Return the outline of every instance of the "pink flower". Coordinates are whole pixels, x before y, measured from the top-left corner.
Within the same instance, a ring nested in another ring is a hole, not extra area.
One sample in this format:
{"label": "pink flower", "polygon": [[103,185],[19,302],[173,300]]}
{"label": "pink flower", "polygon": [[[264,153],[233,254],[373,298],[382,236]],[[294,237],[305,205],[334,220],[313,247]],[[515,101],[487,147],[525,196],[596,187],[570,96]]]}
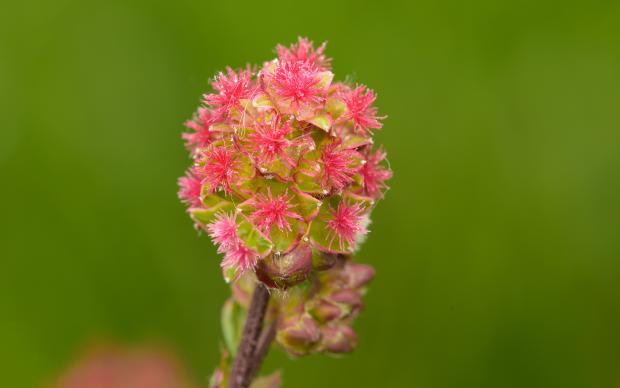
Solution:
{"label": "pink flower", "polygon": [[178,196],[183,202],[192,207],[198,207],[202,205],[201,200],[201,193],[202,185],[199,179],[197,179],[193,174],[189,173],[187,175],[178,179],[178,183],[179,187]]}
{"label": "pink flower", "polygon": [[290,101],[293,107],[297,108],[303,103],[319,103],[324,99],[320,96],[322,92],[319,84],[321,80],[317,67],[308,62],[304,62],[290,59],[285,59],[279,62],[271,78],[273,88],[278,95]]}
{"label": "pink flower", "polygon": [[259,163],[266,163],[270,162],[276,158],[279,158],[285,161],[291,166],[294,164],[292,159],[286,153],[286,149],[291,145],[291,141],[287,139],[292,129],[288,123],[281,124],[280,116],[274,116],[268,124],[264,122],[256,126],[253,133],[248,136],[248,143],[250,148],[255,153]]}
{"label": "pink flower", "polygon": [[213,192],[220,187],[227,193],[231,192],[231,186],[234,180],[237,175],[235,157],[232,151],[223,146],[220,146],[209,149],[204,156],[204,165],[195,168],[193,172],[202,178],[202,183],[207,185],[209,192]]}
{"label": "pink flower", "polygon": [[184,125],[195,132],[184,133],[182,137],[186,141],[186,145],[191,149],[198,147],[205,147],[212,141],[211,137],[210,126],[218,120],[217,114],[210,110],[205,108],[199,108],[195,118],[186,122]]}
{"label": "pink flower", "polygon": [[274,225],[280,230],[290,232],[292,228],[287,218],[301,218],[299,215],[289,210],[295,206],[290,203],[290,199],[285,192],[274,198],[271,192],[268,188],[267,195],[257,194],[252,203],[256,210],[252,213],[251,218],[260,231],[268,235]]}
{"label": "pink flower", "polygon": [[239,100],[249,98],[254,94],[255,88],[251,80],[251,72],[249,69],[236,71],[229,67],[227,69],[228,76],[221,71],[212,83],[213,88],[220,93],[214,94],[204,94],[204,102],[216,108],[218,113],[229,113],[231,108],[239,107]]}
{"label": "pink flower", "polygon": [[345,202],[340,202],[337,209],[330,209],[332,217],[327,224],[327,228],[333,233],[332,242],[335,237],[339,238],[340,248],[344,250],[344,243],[346,243],[353,247],[355,245],[357,237],[366,234],[367,230],[363,222],[363,216],[360,214],[363,210],[359,204],[355,204],[349,207]]}
{"label": "pink flower", "polygon": [[358,169],[350,167],[357,153],[356,151],[349,149],[344,149],[340,147],[341,140],[337,140],[325,146],[321,155],[320,160],[323,166],[323,187],[327,187],[331,186],[337,190],[341,190],[351,182]]}
{"label": "pink flower", "polygon": [[373,91],[368,88],[364,94],[366,87],[361,84],[354,89],[343,94],[342,98],[348,108],[341,118],[353,121],[355,130],[359,131],[363,133],[367,133],[369,129],[378,129],[382,127],[382,124],[377,120],[381,118],[376,117],[377,109],[372,105],[376,98],[376,97]]}
{"label": "pink flower", "polygon": [[218,246],[218,253],[224,253],[224,258],[221,264],[222,268],[234,268],[238,269],[242,272],[255,266],[258,259],[258,254],[254,251],[246,246],[239,237],[237,232],[238,228],[234,217],[224,213],[220,213],[214,221],[207,225],[207,230],[209,235]]}
{"label": "pink flower", "polygon": [[326,57],[324,54],[326,43],[321,44],[317,49],[314,49],[312,42],[305,38],[299,37],[298,39],[298,43],[291,45],[290,49],[287,47],[280,45],[277,46],[277,52],[280,60],[290,60],[308,62],[316,66],[321,70],[330,70],[330,63],[331,59]]}
{"label": "pink flower", "polygon": [[218,251],[222,253],[234,247],[238,244],[237,229],[237,225],[234,218],[224,213],[220,213],[213,222],[207,225],[207,230],[209,235],[218,246]]}
{"label": "pink flower", "polygon": [[365,162],[360,171],[362,176],[363,182],[367,195],[376,198],[381,197],[381,190],[387,188],[387,186],[384,182],[392,177],[392,171],[382,168],[381,161],[385,159],[386,154],[381,148],[373,154],[369,152]]}
{"label": "pink flower", "polygon": [[224,258],[221,264],[222,268],[236,268],[243,272],[248,269],[254,268],[257,262],[259,257],[257,253],[243,244],[240,241],[237,245],[227,250],[225,254]]}

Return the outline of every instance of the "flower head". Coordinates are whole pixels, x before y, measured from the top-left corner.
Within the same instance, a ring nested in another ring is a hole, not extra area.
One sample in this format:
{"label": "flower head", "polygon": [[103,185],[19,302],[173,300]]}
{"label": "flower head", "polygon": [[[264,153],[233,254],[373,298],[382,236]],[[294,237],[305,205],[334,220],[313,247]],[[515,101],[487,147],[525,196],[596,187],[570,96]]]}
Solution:
{"label": "flower head", "polygon": [[293,44],[290,48],[280,45],[277,46],[277,52],[280,60],[289,60],[307,62],[316,66],[321,70],[329,70],[331,59],[326,57],[324,54],[326,43],[321,44],[316,50],[314,47],[312,42],[305,38],[299,37],[297,43]]}
{"label": "flower head", "polygon": [[196,207],[201,205],[201,193],[202,185],[199,179],[197,179],[193,174],[189,173],[186,176],[179,178],[178,183],[179,187],[178,196],[183,202],[192,207]]}
{"label": "flower head", "polygon": [[255,88],[251,79],[251,71],[248,69],[236,72],[228,66],[226,74],[221,71],[212,83],[213,88],[219,93],[207,94],[204,95],[204,101],[214,107],[215,107],[218,113],[228,113],[232,108],[240,106],[240,100],[249,98],[253,95]]}
{"label": "flower head", "polygon": [[296,213],[290,210],[295,206],[291,204],[291,199],[286,192],[274,197],[269,189],[267,195],[259,194],[252,200],[255,211],[251,214],[251,218],[257,227],[264,233],[269,234],[274,225],[280,230],[290,232],[292,229],[288,219],[293,218],[301,218]]}
{"label": "flower head", "polygon": [[310,62],[294,60],[290,58],[285,58],[279,61],[271,78],[273,88],[277,95],[290,102],[293,107],[298,108],[300,104],[309,103],[319,103],[325,98],[321,96],[322,91],[319,85],[321,78],[317,67]]}
{"label": "flower head", "polygon": [[344,249],[344,243],[348,244],[353,247],[354,247],[358,237],[366,234],[367,230],[364,224],[362,214],[363,210],[359,204],[347,205],[343,200],[336,209],[330,209],[332,217],[327,223],[327,227],[333,234],[332,239],[338,237],[341,249]]}
{"label": "flower head", "polygon": [[248,247],[238,236],[238,228],[235,217],[229,215],[224,213],[220,213],[213,222],[207,225],[208,234],[218,246],[218,252],[225,254],[224,258],[221,264],[222,268],[235,268],[244,271],[254,267],[258,259],[258,254]]}
{"label": "flower head", "polygon": [[341,190],[352,181],[358,169],[357,167],[351,167],[355,161],[356,151],[342,147],[339,140],[329,144],[324,148],[320,158],[323,168],[323,187],[331,187],[337,190]]}
{"label": "flower head", "polygon": [[185,126],[188,128],[193,130],[193,132],[184,133],[183,138],[186,142],[187,147],[192,150],[199,147],[206,147],[212,140],[212,135],[210,131],[210,127],[218,118],[216,113],[208,109],[202,107],[198,109],[194,119],[186,121]]}
{"label": "flower head", "polygon": [[254,132],[248,136],[248,142],[249,148],[253,151],[257,158],[259,163],[270,162],[276,158],[280,158],[292,164],[292,161],[286,153],[286,149],[291,145],[291,141],[287,137],[290,133],[292,129],[287,122],[282,124],[278,115],[267,122],[261,122],[254,128]]}
{"label": "flower head", "polygon": [[203,164],[194,169],[195,173],[201,177],[203,183],[207,185],[209,191],[213,192],[221,187],[226,192],[230,192],[232,183],[237,174],[237,164],[233,152],[224,146],[212,147],[209,151],[204,154]]}
{"label": "flower head", "polygon": [[239,270],[242,272],[255,267],[258,260],[259,256],[256,252],[251,249],[244,244],[240,242],[240,243],[226,251],[224,258],[221,264],[222,268],[234,268]]}
{"label": "flower head", "polygon": [[382,190],[387,187],[385,181],[391,178],[392,174],[390,170],[383,168],[380,163],[386,158],[386,154],[381,148],[374,153],[369,152],[368,156],[365,161],[365,162],[360,171],[363,179],[363,183],[366,193],[373,198],[379,198],[382,194]]}
{"label": "flower head", "polygon": [[209,235],[218,246],[218,250],[220,253],[225,252],[238,244],[237,225],[234,218],[225,213],[220,213],[213,222],[206,226]]}
{"label": "flower head", "polygon": [[349,119],[353,121],[355,130],[364,133],[371,129],[378,129],[382,127],[382,124],[378,121],[379,117],[376,116],[377,111],[373,104],[376,98],[374,91],[365,88],[365,86],[361,85],[354,89],[344,93],[342,97],[347,109],[343,116],[344,119]]}
{"label": "flower head", "polygon": [[186,124],[189,129],[183,136],[192,159],[192,166],[187,175],[179,180],[179,194],[196,226],[205,229],[223,257],[224,276],[234,280],[245,270],[254,269],[258,280],[268,286],[289,287],[333,265],[335,259],[324,256],[334,254],[351,255],[366,231],[372,202],[381,198],[391,172],[381,165],[386,153],[381,148],[373,154],[371,129],[382,127],[374,103],[376,95],[363,85],[334,81],[329,59],[325,54],[325,44],[315,47],[309,39],[299,38],[293,45],[277,47],[277,59],[266,61],[256,74],[251,66],[236,71],[229,67],[217,75],[211,84],[214,90],[204,95],[203,104]]}

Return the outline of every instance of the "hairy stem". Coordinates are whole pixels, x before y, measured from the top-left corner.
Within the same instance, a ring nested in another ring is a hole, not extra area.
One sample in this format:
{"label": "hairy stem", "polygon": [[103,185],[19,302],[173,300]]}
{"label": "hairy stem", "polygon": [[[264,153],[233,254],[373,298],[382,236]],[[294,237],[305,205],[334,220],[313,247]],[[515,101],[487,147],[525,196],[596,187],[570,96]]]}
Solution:
{"label": "hairy stem", "polygon": [[272,322],[269,326],[265,327],[259,337],[255,352],[250,368],[248,372],[248,377],[249,381],[252,381],[259,369],[266,355],[275,336],[276,332],[276,323]]}
{"label": "hairy stem", "polygon": [[259,282],[255,288],[252,298],[236,357],[233,363],[229,380],[229,388],[248,388],[254,373],[258,370],[255,359],[258,344],[269,299],[269,293],[265,286]]}

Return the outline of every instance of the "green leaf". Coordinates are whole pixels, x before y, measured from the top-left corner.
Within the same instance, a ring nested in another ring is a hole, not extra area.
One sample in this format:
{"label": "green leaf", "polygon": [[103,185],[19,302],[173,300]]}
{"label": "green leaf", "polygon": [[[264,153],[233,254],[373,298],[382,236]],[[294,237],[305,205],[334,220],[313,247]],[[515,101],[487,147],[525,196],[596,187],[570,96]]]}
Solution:
{"label": "green leaf", "polygon": [[221,323],[226,346],[230,354],[234,357],[238,347],[246,317],[246,312],[242,307],[231,298],[224,303],[221,314]]}

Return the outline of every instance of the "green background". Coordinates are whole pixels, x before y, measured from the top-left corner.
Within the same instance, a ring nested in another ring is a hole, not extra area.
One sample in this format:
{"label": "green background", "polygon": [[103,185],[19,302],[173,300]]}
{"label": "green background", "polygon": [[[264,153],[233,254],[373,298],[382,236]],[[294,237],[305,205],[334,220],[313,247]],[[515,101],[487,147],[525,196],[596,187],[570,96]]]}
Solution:
{"label": "green background", "polygon": [[348,75],[378,91],[380,113],[390,116],[375,139],[386,146],[394,173],[390,191],[374,213],[372,231],[358,258],[377,267],[377,276],[366,298],[366,309],[356,324],[361,344],[354,354],[336,359],[320,355],[291,361],[278,350],[270,354],[266,369],[284,368],[285,387],[410,387],[431,388],[618,387],[620,375],[620,1],[555,2],[547,1],[341,1],[124,1],[25,1],[3,4],[0,19],[0,386],[34,388],[64,368],[89,341],[104,338],[130,344],[162,342],[177,352],[196,380],[203,381],[218,361],[219,308],[229,293],[218,268],[219,259],[207,238],[197,235],[176,196],[176,181],[190,161],[180,139],[183,121],[191,116],[212,74],[228,65],[236,67],[271,59],[276,43],[291,43],[299,35],[328,43],[337,79]]}

